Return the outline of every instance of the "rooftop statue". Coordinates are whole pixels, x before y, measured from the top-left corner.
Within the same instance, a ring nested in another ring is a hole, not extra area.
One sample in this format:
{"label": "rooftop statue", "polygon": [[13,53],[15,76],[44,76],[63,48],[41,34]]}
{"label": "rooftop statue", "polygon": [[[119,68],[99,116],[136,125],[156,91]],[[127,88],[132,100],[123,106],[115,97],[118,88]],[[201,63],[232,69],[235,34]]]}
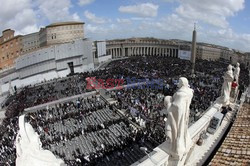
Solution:
{"label": "rooftop statue", "polygon": [[191,101],[193,97],[193,90],[189,87],[188,80],[184,77],[180,77],[178,85],[179,89],[177,91],[173,96],[174,97],[168,96],[167,95],[164,99],[164,104],[167,110],[168,116],[166,123],[166,133],[167,151],[170,155],[172,157],[177,159],[181,159],[189,150],[192,144],[192,140],[191,139],[188,131],[189,113],[190,112],[189,107],[191,103]]}
{"label": "rooftop statue", "polygon": [[224,82],[222,86],[221,95],[220,99],[223,105],[229,105],[230,101],[230,97],[231,87],[232,82],[234,78],[233,74],[232,67],[230,64],[227,68],[228,69],[227,72],[226,71],[223,77],[224,78]]}

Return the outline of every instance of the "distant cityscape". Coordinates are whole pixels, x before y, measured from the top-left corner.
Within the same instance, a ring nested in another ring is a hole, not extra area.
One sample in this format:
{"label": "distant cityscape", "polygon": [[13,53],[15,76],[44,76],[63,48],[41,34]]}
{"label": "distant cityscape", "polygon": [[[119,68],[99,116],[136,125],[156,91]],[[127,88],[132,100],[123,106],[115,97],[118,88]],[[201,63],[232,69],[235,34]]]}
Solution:
{"label": "distant cityscape", "polygon": [[[24,56],[31,52],[53,45],[61,44],[71,42],[78,39],[85,39],[84,22],[73,22],[63,22],[53,23],[43,28],[38,32],[25,35],[19,35],[15,36],[15,31],[11,29],[7,29],[2,32],[2,36],[0,38],[0,69],[2,70],[8,68],[14,67],[16,59],[21,56]],[[191,49],[191,41],[185,41],[176,39],[172,39],[168,40],[149,37],[147,38],[135,38],[119,39],[107,40],[105,44],[107,49],[106,54],[108,55],[112,55],[112,58],[122,57],[126,56],[145,55],[154,55],[176,57],[189,56]],[[201,59],[212,60],[212,61],[216,60],[223,59],[234,64],[237,62],[241,63],[249,67],[250,57],[250,52],[244,52],[226,47],[210,44],[197,42],[197,58]],[[98,41],[93,42],[93,58],[97,57],[97,48],[95,45]]]}

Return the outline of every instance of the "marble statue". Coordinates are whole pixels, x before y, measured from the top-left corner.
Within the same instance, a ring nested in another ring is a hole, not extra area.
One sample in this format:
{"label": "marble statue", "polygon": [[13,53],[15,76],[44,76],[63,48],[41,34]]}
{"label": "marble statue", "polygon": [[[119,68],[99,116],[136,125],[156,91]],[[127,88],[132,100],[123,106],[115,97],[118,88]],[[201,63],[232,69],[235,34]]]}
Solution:
{"label": "marble statue", "polygon": [[18,134],[17,134],[15,143],[16,147],[16,156],[17,154],[16,161],[16,166],[40,166],[44,165],[49,166],[60,166],[64,165],[64,161],[61,159],[56,158],[56,157],[53,153],[48,150],[46,150],[42,149],[42,145],[40,141],[39,136],[34,130],[32,126],[28,123],[25,122],[25,118],[23,117],[26,115],[23,115],[19,117],[19,129]]}
{"label": "marble statue", "polygon": [[9,83],[9,93],[12,95],[14,95],[14,90],[12,86],[10,80]]}
{"label": "marble statue", "polygon": [[234,77],[238,85],[238,81],[240,73],[240,65],[241,64],[237,63],[235,68],[234,69],[234,74],[233,72],[234,76]]}
{"label": "marble statue", "polygon": [[179,80],[178,87],[179,88],[172,98],[171,96],[166,96],[164,99],[164,106],[166,107],[168,116],[166,123],[166,132],[167,152],[174,158],[181,159],[190,149],[192,145],[192,141],[188,131],[189,113],[190,112],[189,107],[191,103],[191,101],[193,97],[193,91],[189,86],[188,81],[185,77],[181,77]]}
{"label": "marble statue", "polygon": [[224,81],[222,87],[221,94],[221,98],[220,96],[222,104],[226,106],[227,105],[230,103],[230,99],[231,85],[234,78],[233,74],[232,67],[230,64],[227,68],[228,69],[226,73],[225,71],[224,77],[223,75]]}

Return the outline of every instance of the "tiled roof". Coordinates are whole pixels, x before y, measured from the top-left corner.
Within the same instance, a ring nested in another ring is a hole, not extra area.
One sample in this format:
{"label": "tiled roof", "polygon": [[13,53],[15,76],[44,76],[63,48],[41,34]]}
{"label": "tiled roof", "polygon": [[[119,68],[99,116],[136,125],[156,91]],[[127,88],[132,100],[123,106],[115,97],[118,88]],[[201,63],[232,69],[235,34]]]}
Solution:
{"label": "tiled roof", "polygon": [[215,166],[219,166],[238,165],[249,166],[250,164],[250,104],[245,103],[239,111],[238,113],[235,121],[224,141],[214,157],[211,162],[210,165]]}

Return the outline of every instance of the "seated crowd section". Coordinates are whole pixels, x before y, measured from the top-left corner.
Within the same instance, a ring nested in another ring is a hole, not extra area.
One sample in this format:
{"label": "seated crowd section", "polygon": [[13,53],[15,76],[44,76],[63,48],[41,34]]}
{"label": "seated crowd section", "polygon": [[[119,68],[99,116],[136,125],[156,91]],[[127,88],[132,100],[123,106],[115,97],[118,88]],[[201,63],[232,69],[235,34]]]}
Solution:
{"label": "seated crowd section", "polygon": [[[189,61],[176,58],[169,58],[157,57],[132,57],[125,59],[112,61],[105,68],[77,74],[73,76],[69,76],[64,78],[60,78],[39,84],[25,87],[21,89],[7,99],[3,106],[6,110],[6,117],[0,127],[0,165],[15,165],[16,153],[15,144],[15,140],[18,130],[18,116],[24,113],[24,109],[49,102],[68,97],[89,92],[95,90],[86,88],[87,84],[86,78],[91,77],[104,80],[111,79],[124,79],[123,85],[134,83],[130,80],[137,80],[137,82],[142,82],[157,79],[161,79],[161,85],[156,88],[150,88],[146,86],[131,87],[112,90],[106,90],[107,95],[118,101],[113,105],[108,104],[104,97],[94,96],[87,98],[79,98],[67,103],[60,103],[47,108],[30,112],[26,114],[26,121],[30,123],[39,135],[42,143],[42,147],[51,151],[57,156],[63,159],[67,165],[129,165],[146,155],[139,147],[146,147],[150,151],[165,140],[164,128],[167,117],[163,102],[164,96],[170,95],[171,97],[176,91],[179,77],[186,77],[189,81],[190,86],[194,91],[194,96],[190,108],[190,126],[200,118],[219,95],[223,81],[222,77],[227,68],[228,64],[219,61],[213,62],[202,60],[197,60],[195,68],[196,72],[194,77],[190,74],[191,64]],[[248,77],[248,70],[241,66],[239,93],[243,92],[249,83]]]}
{"label": "seated crowd section", "polygon": [[[142,151],[138,153],[140,147],[146,146],[150,150],[159,144],[154,144],[154,141],[149,139],[146,131],[135,127],[126,119],[126,117],[119,113],[111,106],[110,106],[97,96],[94,96],[86,99],[80,98],[72,102],[61,104],[59,104],[52,107],[34,112],[28,114],[26,118],[39,134],[44,149],[51,150],[54,154],[63,159],[67,165],[129,165],[136,161],[145,155]],[[135,154],[131,152],[132,149],[136,150]],[[117,160],[123,156],[124,160]],[[134,147],[130,147],[132,143]]]}

